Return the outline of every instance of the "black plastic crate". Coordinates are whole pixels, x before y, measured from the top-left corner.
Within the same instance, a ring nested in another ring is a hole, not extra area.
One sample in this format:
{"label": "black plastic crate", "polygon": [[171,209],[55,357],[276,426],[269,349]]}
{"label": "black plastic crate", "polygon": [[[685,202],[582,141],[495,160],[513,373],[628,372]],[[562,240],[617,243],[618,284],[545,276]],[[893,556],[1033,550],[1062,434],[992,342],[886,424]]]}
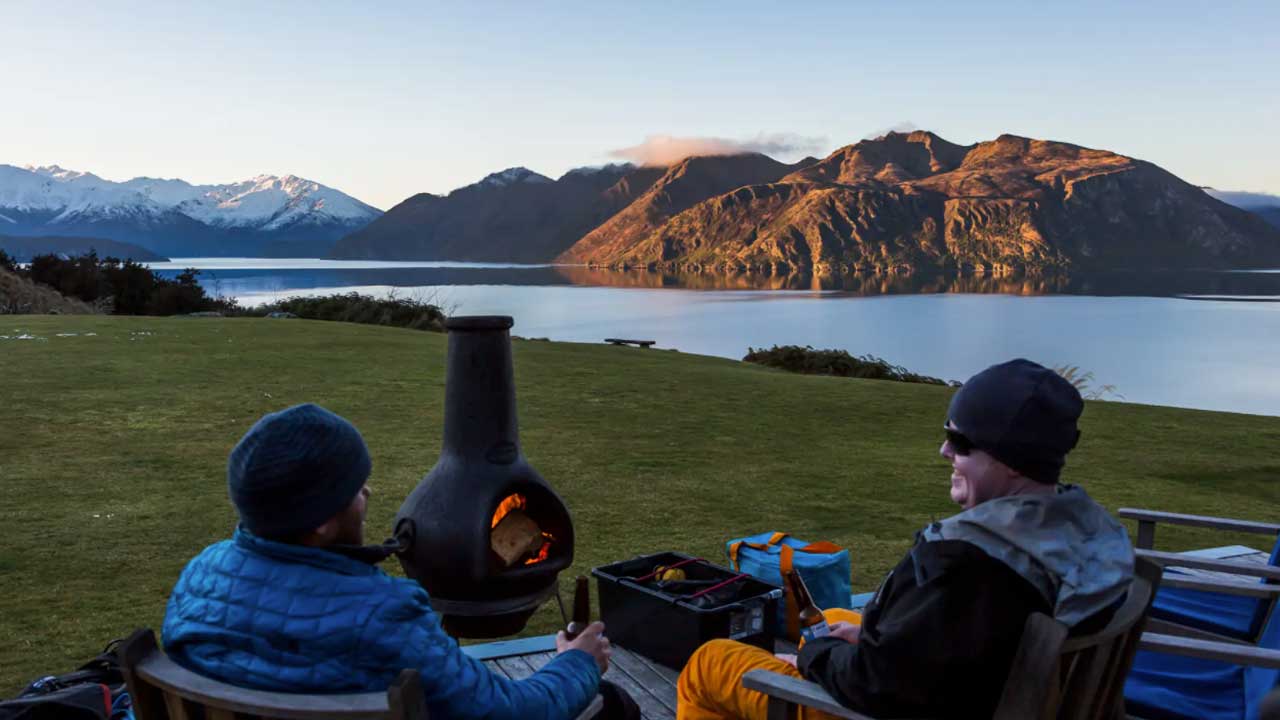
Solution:
{"label": "black plastic crate", "polygon": [[680,566],[691,581],[727,580],[736,576],[735,572],[682,553],[668,552],[648,555],[595,568],[591,572],[596,577],[601,616],[611,641],[674,669],[681,669],[700,644],[715,638],[729,638],[773,651],[774,637],[772,623],[783,590],[753,577],[744,577],[735,598],[715,607],[702,607],[637,581],[661,565],[670,566],[683,561],[694,561]]}

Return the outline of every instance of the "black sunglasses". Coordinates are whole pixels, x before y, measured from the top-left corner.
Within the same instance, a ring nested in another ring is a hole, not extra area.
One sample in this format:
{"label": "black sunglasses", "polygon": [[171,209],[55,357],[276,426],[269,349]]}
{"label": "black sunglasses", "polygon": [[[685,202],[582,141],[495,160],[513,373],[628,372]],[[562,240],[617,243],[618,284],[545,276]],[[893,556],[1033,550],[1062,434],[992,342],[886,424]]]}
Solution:
{"label": "black sunglasses", "polygon": [[946,434],[946,442],[950,444],[955,454],[963,456],[967,455],[976,447],[972,441],[964,435],[958,431],[950,429],[944,429]]}

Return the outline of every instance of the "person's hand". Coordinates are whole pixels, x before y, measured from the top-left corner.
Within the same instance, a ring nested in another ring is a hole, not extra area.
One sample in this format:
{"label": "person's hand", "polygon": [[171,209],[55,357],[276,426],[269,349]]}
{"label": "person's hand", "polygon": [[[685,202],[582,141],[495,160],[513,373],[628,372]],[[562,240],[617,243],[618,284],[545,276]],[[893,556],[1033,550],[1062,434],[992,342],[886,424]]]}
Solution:
{"label": "person's hand", "polygon": [[775,655],[776,658],[788,664],[793,667],[797,667],[797,656],[793,654],[780,653]]}
{"label": "person's hand", "polygon": [[593,657],[602,675],[607,671],[611,654],[611,647],[609,639],[604,635],[605,626],[603,622],[597,621],[587,626],[576,638],[570,641],[563,630],[558,633],[556,637],[557,654],[576,649],[584,651]]}
{"label": "person's hand", "polygon": [[829,624],[829,635],[840,639],[850,643],[857,643],[860,636],[860,626],[850,623],[841,621]]}

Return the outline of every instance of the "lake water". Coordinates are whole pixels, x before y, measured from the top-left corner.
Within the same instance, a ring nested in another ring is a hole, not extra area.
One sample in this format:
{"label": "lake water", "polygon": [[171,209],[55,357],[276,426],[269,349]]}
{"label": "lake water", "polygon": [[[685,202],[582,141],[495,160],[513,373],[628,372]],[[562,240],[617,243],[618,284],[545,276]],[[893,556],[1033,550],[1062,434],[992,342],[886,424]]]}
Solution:
{"label": "lake water", "polygon": [[992,363],[1023,356],[1049,366],[1074,365],[1094,374],[1096,385],[1112,385],[1125,401],[1280,416],[1280,271],[1174,273],[1043,280],[859,277],[834,280],[606,272],[577,267],[428,262],[395,262],[213,258],[181,258],[151,266],[170,278],[188,266],[202,269],[201,282],[210,292],[236,298],[244,305],[255,305],[291,296],[354,292],[428,299],[458,314],[503,314],[515,317],[514,335],[596,343],[607,337],[654,339],[657,347],[740,359],[750,347],[792,344],[845,349],[856,355],[871,354],[920,373],[959,381]]}

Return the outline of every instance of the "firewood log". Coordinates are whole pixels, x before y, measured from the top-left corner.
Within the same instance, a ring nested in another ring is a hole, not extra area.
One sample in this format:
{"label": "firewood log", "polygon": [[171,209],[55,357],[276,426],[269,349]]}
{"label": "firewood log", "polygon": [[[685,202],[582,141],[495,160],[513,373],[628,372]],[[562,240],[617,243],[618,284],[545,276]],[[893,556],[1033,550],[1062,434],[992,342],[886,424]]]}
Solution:
{"label": "firewood log", "polygon": [[516,510],[507,514],[491,532],[491,548],[502,560],[505,566],[511,566],[523,557],[539,550],[543,542],[542,532],[536,522],[523,512]]}

